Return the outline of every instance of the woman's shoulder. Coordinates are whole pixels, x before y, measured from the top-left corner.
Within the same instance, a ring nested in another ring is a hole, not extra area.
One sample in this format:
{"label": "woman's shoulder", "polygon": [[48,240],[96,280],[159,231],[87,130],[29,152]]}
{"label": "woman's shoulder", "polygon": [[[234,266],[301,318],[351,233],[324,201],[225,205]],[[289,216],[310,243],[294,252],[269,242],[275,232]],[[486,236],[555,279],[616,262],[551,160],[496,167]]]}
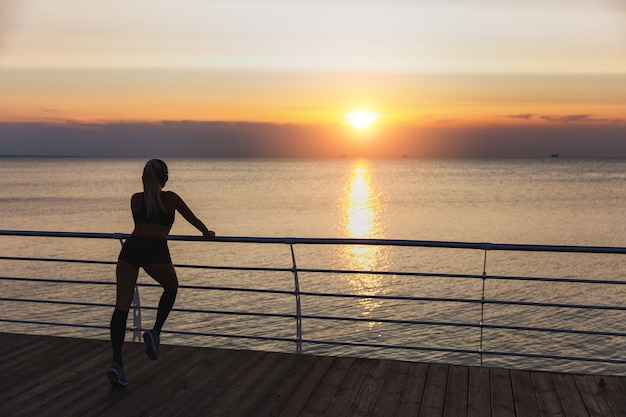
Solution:
{"label": "woman's shoulder", "polygon": [[180,196],[176,193],[168,190],[169,191],[162,191],[161,194],[161,198],[165,203],[165,201],[169,202],[176,203],[182,200]]}
{"label": "woman's shoulder", "polygon": [[173,191],[168,190],[166,191],[161,191],[161,196],[167,198],[181,198]]}

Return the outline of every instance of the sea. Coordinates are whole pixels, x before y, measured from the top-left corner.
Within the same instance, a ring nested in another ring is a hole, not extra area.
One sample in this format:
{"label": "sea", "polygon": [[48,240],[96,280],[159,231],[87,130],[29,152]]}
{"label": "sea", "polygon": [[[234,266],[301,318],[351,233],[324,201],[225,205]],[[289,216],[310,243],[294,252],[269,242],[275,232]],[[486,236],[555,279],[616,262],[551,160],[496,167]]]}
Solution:
{"label": "sea", "polygon": [[[167,159],[171,178],[166,187],[180,195],[191,209],[219,237],[364,238],[456,242],[626,247],[626,159],[361,159],[339,158],[335,159]],[[614,284],[589,284],[587,280],[626,281],[626,261],[622,255],[553,253],[352,245],[294,245],[294,255],[299,268],[399,272],[385,275],[349,273],[299,273],[300,291],[348,294],[342,298],[302,296],[303,334],[304,339],[342,341],[347,345],[303,344],[304,353],[388,357],[394,359],[582,372],[626,374],[626,365],[600,362],[462,353],[445,351],[457,349],[622,359],[626,350],[626,326],[626,311],[524,305],[528,301],[556,304],[626,306],[626,286]],[[146,159],[80,158],[0,158],[0,230],[131,233],[130,195],[141,190],[141,175]],[[171,241],[170,247],[182,286],[176,308],[294,314],[294,295],[200,290],[194,286],[249,288],[293,291],[294,279],[292,272],[248,271],[244,268],[291,268],[292,256],[288,245]],[[2,300],[2,318],[83,323],[103,326],[97,329],[2,323],[4,331],[100,338],[107,338],[110,309],[98,305],[114,303],[115,286],[73,286],[3,280],[4,298],[61,299],[94,304],[93,308]],[[117,240],[0,236],[0,256],[116,261],[120,246]],[[192,332],[294,338],[295,320],[173,311],[165,327]],[[114,264],[67,264],[1,260],[0,276],[115,282]],[[163,343],[286,351],[295,350],[292,342],[170,334],[164,333]],[[187,236],[200,234],[179,215],[170,234]],[[142,305],[155,306],[158,301],[158,287],[140,287]],[[519,329],[525,326],[574,330],[566,334]],[[358,298],[353,295],[423,297],[419,300]],[[245,270],[186,268],[190,265],[237,266]],[[319,316],[358,317],[361,321],[321,320]],[[377,344],[418,346],[424,349],[376,348]],[[143,309],[143,323],[153,321],[154,309]],[[515,302],[479,304],[483,291],[485,299]],[[606,334],[580,335],[575,330],[590,330]],[[388,323],[379,319],[406,320],[416,323]],[[504,327],[479,329],[478,322]],[[139,283],[151,284],[151,279],[141,273]],[[546,281],[542,278],[568,278],[567,282]],[[355,341],[373,345],[369,347],[350,346]],[[487,280],[475,278],[485,272]],[[457,327],[448,323],[472,324]]]}

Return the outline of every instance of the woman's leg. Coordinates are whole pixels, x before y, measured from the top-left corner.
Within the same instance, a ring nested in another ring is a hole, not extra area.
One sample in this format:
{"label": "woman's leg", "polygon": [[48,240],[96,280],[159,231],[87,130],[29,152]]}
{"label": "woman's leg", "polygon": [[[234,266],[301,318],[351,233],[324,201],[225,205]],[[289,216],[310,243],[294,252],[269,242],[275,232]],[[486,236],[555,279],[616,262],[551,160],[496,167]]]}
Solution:
{"label": "woman's leg", "polygon": [[128,312],[133,299],[139,269],[135,266],[119,259],[116,270],[117,290],[116,303],[110,324],[110,330],[113,355],[113,361],[123,367],[122,350],[125,335]]}
{"label": "woman's leg", "polygon": [[144,270],[163,287],[163,292],[160,299],[154,326],[154,330],[159,337],[162,328],[166,320],[174,305],[177,293],[178,285],[178,280],[174,266],[171,264],[153,264],[144,266]]}

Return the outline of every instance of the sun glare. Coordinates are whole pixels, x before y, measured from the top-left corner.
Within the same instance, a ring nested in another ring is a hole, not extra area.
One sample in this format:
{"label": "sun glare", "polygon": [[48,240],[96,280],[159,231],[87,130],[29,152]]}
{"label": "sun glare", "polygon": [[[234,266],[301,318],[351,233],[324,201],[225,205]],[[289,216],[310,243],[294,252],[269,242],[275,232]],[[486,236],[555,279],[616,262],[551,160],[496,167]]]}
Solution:
{"label": "sun glare", "polygon": [[346,114],[345,122],[349,125],[355,128],[360,129],[364,129],[372,125],[378,117],[378,114],[372,112],[361,110],[353,111]]}

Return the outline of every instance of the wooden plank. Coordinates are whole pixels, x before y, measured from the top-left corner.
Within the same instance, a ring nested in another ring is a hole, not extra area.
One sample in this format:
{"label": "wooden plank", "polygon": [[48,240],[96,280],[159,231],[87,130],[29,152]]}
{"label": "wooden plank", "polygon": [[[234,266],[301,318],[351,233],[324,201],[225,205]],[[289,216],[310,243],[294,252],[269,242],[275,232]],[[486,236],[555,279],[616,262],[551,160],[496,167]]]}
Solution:
{"label": "wooden plank", "polygon": [[[121,392],[120,395],[112,395],[110,384],[106,376],[106,372],[111,360],[110,346],[107,342],[102,355],[88,354],[80,360],[91,362],[95,361],[91,364],[91,369],[82,373],[80,379],[67,378],[67,384],[59,385],[60,389],[49,402],[43,404],[42,408],[55,414],[49,415],[63,415],[65,410],[69,408],[79,409],[78,415],[95,415],[111,408],[115,401],[127,396],[141,385],[136,384],[136,378],[131,380],[130,390]],[[127,343],[125,347],[125,366],[131,370],[135,368],[131,365],[138,361],[149,361],[145,356],[143,346],[138,343]],[[99,356],[100,361],[95,360]],[[51,393],[47,395],[52,398]]]}
{"label": "wooden plank", "polygon": [[266,399],[264,398],[271,396],[278,385],[282,385],[284,381],[288,378],[288,374],[299,361],[301,355],[291,354],[278,354],[278,361],[265,372],[261,376],[248,392],[237,400],[233,407],[228,410],[227,415],[235,417],[238,416],[247,416],[256,415],[253,411]]}
{"label": "wooden plank", "polygon": [[250,396],[254,397],[256,393],[254,390],[257,385],[261,391],[263,388],[264,380],[269,374],[273,375],[273,370],[277,369],[286,358],[283,354],[269,352],[252,367],[246,372],[241,374],[222,391],[221,395],[215,397],[213,401],[203,403],[203,408],[210,409],[213,416],[231,415],[232,410],[240,404],[246,404],[243,406],[253,408],[260,401],[257,397],[250,400],[254,403],[249,405],[248,401]]}
{"label": "wooden plank", "polygon": [[542,417],[566,417],[551,373],[546,372],[531,372],[531,378],[532,378],[539,409],[539,415]]}
{"label": "wooden plank", "polygon": [[[0,353],[5,352],[17,360],[0,362],[1,382],[0,415],[13,417],[74,415],[97,416],[129,415],[194,417],[207,415],[254,416],[311,416],[334,415],[351,416],[370,415],[374,417],[435,416],[503,417],[512,416],[562,417],[597,416],[607,417],[626,416],[626,376],[598,376],[426,364],[372,359],[339,358],[239,350],[228,350],[164,345],[158,362],[147,359],[143,343],[127,343],[125,347],[126,366],[131,385],[113,393],[104,374],[111,356],[109,340],[86,340],[44,336],[0,335]],[[28,357],[16,355],[11,346],[15,348]]]}
{"label": "wooden plank", "polygon": [[622,390],[622,391],[626,392],[626,376],[616,376],[615,378],[620,386]]}
{"label": "wooden plank", "polygon": [[588,412],[590,417],[604,417],[613,415],[609,405],[603,395],[596,381],[593,376],[575,375],[574,380],[579,392]]}
{"label": "wooden plank", "polygon": [[[56,345],[58,352],[39,355],[31,358],[32,369],[26,373],[37,371],[31,378],[37,385],[21,396],[21,403],[20,412],[27,414],[34,414],[43,415],[56,408],[62,408],[58,405],[67,401],[67,396],[86,389],[91,386],[88,382],[98,380],[109,385],[104,373],[105,369],[97,367],[102,363],[102,355],[106,350],[107,346],[104,341],[87,340],[78,342],[73,339],[55,338],[49,338],[49,346]],[[88,362],[89,369],[81,373],[74,372],[83,362]],[[15,411],[7,410],[7,414],[1,413],[3,415],[17,415]],[[99,372],[93,372],[99,368]],[[46,368],[41,368],[42,364]]]}
{"label": "wooden plank", "polygon": [[191,376],[201,366],[200,362],[217,362],[222,355],[219,351],[207,349],[203,352],[199,352],[193,357],[188,356],[191,350],[162,346],[160,352],[167,351],[168,357],[160,356],[156,362],[147,358],[144,354],[134,360],[146,365],[145,370],[126,388],[118,395],[111,396],[108,402],[97,408],[106,414],[153,415],[162,409],[166,408],[180,396],[184,395],[192,386],[199,385],[202,390],[202,380]]}
{"label": "wooden plank", "polygon": [[386,376],[381,389],[380,394],[377,399],[372,412],[372,417],[393,417],[396,412],[397,405],[400,401],[400,397],[403,391],[409,370],[410,362],[403,362],[392,362]]}
{"label": "wooden plank", "polygon": [[[608,376],[601,377],[604,381],[604,387],[601,388],[601,392],[606,399],[611,409],[616,417],[621,417],[626,416],[626,391],[623,387],[624,377]],[[600,381],[600,377],[596,377],[598,385]]]}
{"label": "wooden plank", "polygon": [[467,397],[468,406],[468,417],[491,417],[491,398],[489,372],[489,368],[477,367],[469,367],[468,398]]}
{"label": "wooden plank", "polygon": [[490,368],[490,392],[492,408],[492,415],[500,417],[515,417],[515,407],[509,370],[497,368]]}
{"label": "wooden plank", "polygon": [[317,357],[317,363],[301,382],[287,400],[282,406],[280,412],[275,416],[286,417],[299,416],[307,403],[315,392],[318,390],[320,385],[328,373],[335,365],[337,358],[333,357]]}
{"label": "wooden plank", "polygon": [[[58,372],[57,367],[64,365],[71,365],[76,357],[80,356],[82,352],[88,352],[91,348],[90,343],[78,344],[71,343],[64,350],[61,345],[62,340],[52,339],[42,344],[32,343],[40,351],[28,349],[24,353],[24,357],[20,360],[11,362],[2,360],[3,364],[12,364],[11,369],[2,369],[2,395],[4,400],[8,400],[17,396],[31,399],[41,394],[42,390],[46,391],[51,387],[46,387],[46,382],[54,378]],[[36,339],[29,337],[34,343]]]}
{"label": "wooden plank", "polygon": [[469,368],[465,366],[450,366],[448,372],[447,384],[445,392],[445,398],[444,417],[464,417],[468,415],[468,400],[469,378]]}
{"label": "wooden plank", "polygon": [[[54,367],[58,379],[52,380],[52,386],[48,386],[46,392],[41,394],[42,399],[37,401],[41,407],[38,414],[47,415],[90,415],[86,412],[97,403],[97,397],[104,401],[107,392],[110,392],[110,385],[105,373],[108,364],[102,361],[103,355],[93,354],[97,352],[95,344],[92,350],[84,353],[62,367]],[[101,345],[101,353],[110,355],[110,346],[106,342]],[[93,393],[100,391],[100,396],[93,395]],[[87,397],[91,401],[84,401]]]}
{"label": "wooden plank", "polygon": [[567,417],[584,417],[588,416],[585,405],[579,393],[572,376],[565,374],[558,373],[552,375],[554,380],[556,389],[559,395],[562,406]]}
{"label": "wooden plank", "polygon": [[2,364],[7,365],[11,364],[11,369],[15,369],[20,363],[28,361],[35,353],[42,354],[46,348],[56,349],[58,342],[54,339],[50,340],[45,337],[36,336],[34,335],[10,334],[2,333],[2,338],[3,342],[2,347]]}
{"label": "wooden plank", "polygon": [[382,360],[370,360],[371,366],[352,404],[348,414],[355,417],[360,416],[370,416],[372,412],[379,395],[387,373],[389,369],[390,362]]}
{"label": "wooden plank", "polygon": [[226,387],[238,378],[260,360],[259,356],[248,351],[229,351],[223,356],[214,359],[203,357],[195,361],[194,369],[185,376],[185,391],[179,394],[176,401],[163,405],[155,415],[160,415],[170,417],[199,415],[205,410],[204,403],[221,394]]}
{"label": "wooden plank", "polygon": [[334,366],[330,369],[316,390],[306,403],[299,417],[316,416],[324,414],[332,402],[338,390],[350,369],[355,361],[355,358],[342,357],[336,359]]}
{"label": "wooden plank", "polygon": [[338,416],[345,416],[352,407],[361,388],[374,362],[370,359],[357,358],[349,369],[324,413],[325,416],[333,417]]}
{"label": "wooden plank", "polygon": [[419,411],[421,406],[428,373],[429,365],[421,363],[411,363],[405,384],[405,387],[400,398],[396,413],[396,416],[402,417],[405,416],[415,416],[419,415]]}
{"label": "wooden plank", "polygon": [[264,374],[270,371],[282,358],[280,354],[274,353],[266,353],[262,356],[262,352],[248,352],[249,356],[254,359],[250,366],[234,368],[226,371],[232,373],[232,376],[221,374],[222,378],[214,388],[214,392],[209,395],[205,395],[193,410],[194,414],[202,410],[211,410],[212,416],[227,415],[230,409],[236,405],[238,401],[245,397],[256,384],[262,379]]}
{"label": "wooden plank", "polygon": [[293,366],[280,382],[274,385],[263,400],[249,415],[257,417],[273,417],[279,414],[281,409],[284,407],[288,400],[302,382],[304,378],[309,378],[314,372],[314,368],[318,366],[319,359],[312,355],[297,355],[298,359],[297,363]]}
{"label": "wooden plank", "polygon": [[529,371],[521,370],[510,370],[512,388],[514,397],[516,417],[536,417],[540,414],[538,402],[535,392],[531,374]]}
{"label": "wooden plank", "polygon": [[420,409],[420,415],[431,416],[442,416],[443,414],[446,389],[449,365],[437,364],[431,364],[429,368],[423,399]]}

